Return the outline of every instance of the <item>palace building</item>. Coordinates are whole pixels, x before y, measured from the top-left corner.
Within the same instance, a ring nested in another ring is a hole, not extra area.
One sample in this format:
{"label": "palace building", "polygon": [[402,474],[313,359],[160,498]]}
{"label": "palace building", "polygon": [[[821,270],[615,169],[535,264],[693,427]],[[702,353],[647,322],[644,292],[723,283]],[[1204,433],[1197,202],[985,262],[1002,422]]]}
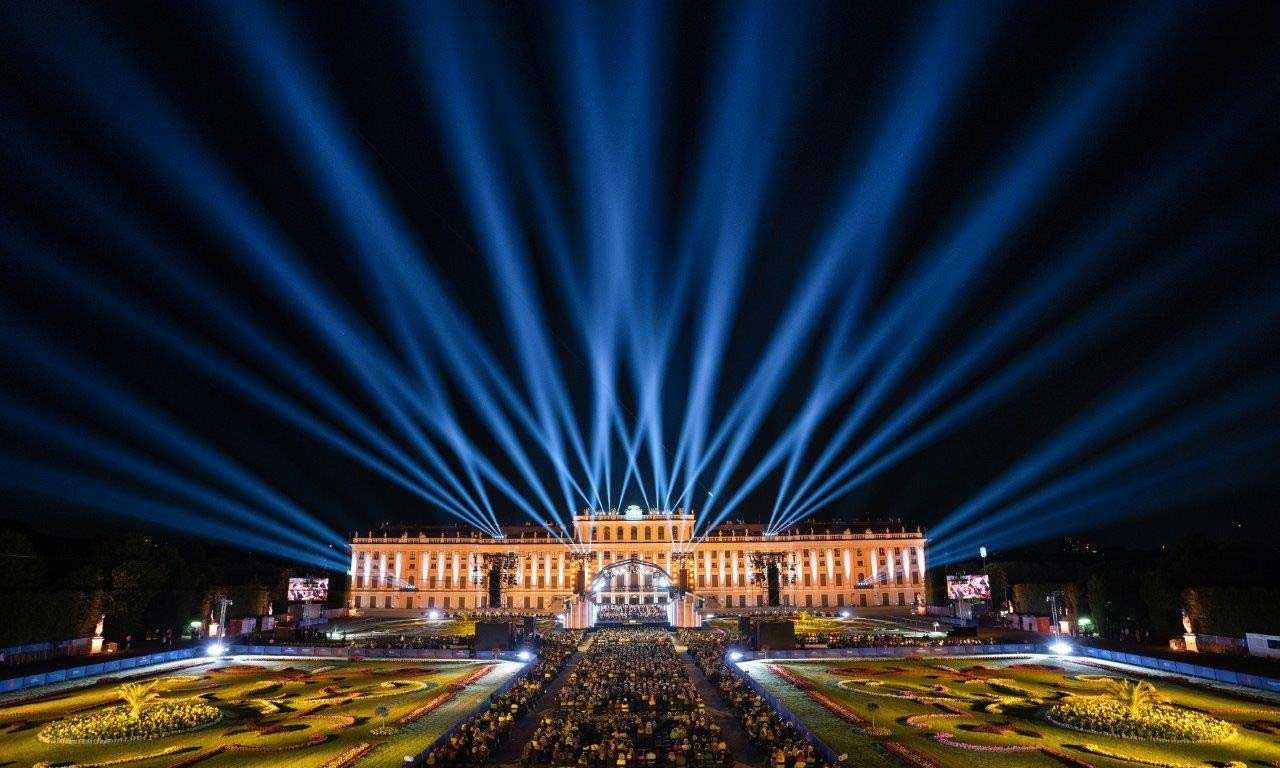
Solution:
{"label": "palace building", "polygon": [[772,605],[827,613],[850,607],[860,613],[898,611],[925,603],[925,538],[922,531],[871,523],[815,522],[795,526],[778,535],[765,536],[763,523],[724,523],[705,536],[693,541],[694,516],[683,510],[669,512],[630,507],[622,512],[586,513],[573,518],[573,540],[555,537],[536,525],[507,526],[501,539],[462,526],[414,530],[389,529],[353,538],[348,606],[354,614],[410,616],[433,610],[449,613],[495,608],[530,614],[560,613],[575,593],[592,602],[602,616],[662,608],[678,594],[695,595],[703,612],[736,613]]}

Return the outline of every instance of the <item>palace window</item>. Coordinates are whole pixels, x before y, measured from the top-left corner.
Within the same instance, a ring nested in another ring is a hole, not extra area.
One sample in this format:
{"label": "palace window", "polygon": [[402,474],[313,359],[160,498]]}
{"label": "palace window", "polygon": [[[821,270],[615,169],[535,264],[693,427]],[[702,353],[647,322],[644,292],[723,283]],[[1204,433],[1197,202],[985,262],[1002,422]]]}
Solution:
{"label": "palace window", "polygon": [[864,592],[858,596],[860,597],[859,603],[861,607],[866,607],[868,604],[867,596]]}
{"label": "palace window", "polygon": [[610,529],[606,527],[603,528],[604,536],[604,541],[610,541]]}
{"label": "palace window", "polygon": [[820,597],[820,601],[821,607],[828,607],[828,595],[824,593]]}
{"label": "palace window", "polygon": [[665,530],[665,526],[658,526],[657,535],[659,540],[664,540],[666,537]]}
{"label": "palace window", "polygon": [[637,541],[639,532],[638,527],[631,527],[631,541]]}
{"label": "palace window", "polygon": [[653,540],[651,539],[652,530],[650,526],[645,526],[644,531],[644,537],[645,541],[649,541]]}

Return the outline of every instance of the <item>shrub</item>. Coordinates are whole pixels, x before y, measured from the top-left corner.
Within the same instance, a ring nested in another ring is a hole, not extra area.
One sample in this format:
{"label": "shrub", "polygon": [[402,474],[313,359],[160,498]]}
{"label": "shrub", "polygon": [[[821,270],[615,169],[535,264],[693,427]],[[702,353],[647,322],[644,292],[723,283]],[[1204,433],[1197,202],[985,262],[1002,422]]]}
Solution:
{"label": "shrub", "polygon": [[1050,721],[1073,729],[1133,739],[1190,742],[1204,742],[1225,740],[1236,733],[1231,724],[1201,713],[1165,705],[1148,705],[1135,711],[1131,704],[1100,696],[1072,696],[1051,706],[1045,714]]}
{"label": "shrub", "polygon": [[217,708],[197,700],[185,700],[150,704],[135,716],[130,705],[109,708],[80,716],[53,722],[45,726],[38,734],[41,741],[59,743],[103,743],[155,739],[195,729],[217,721],[222,714]]}

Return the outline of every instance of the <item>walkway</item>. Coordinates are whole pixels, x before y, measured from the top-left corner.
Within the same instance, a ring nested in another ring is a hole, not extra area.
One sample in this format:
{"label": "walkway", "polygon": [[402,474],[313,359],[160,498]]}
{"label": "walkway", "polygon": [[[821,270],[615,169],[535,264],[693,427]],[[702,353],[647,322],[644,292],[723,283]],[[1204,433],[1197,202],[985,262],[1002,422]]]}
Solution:
{"label": "walkway", "polygon": [[547,687],[532,710],[525,714],[508,735],[506,740],[498,752],[489,761],[496,766],[513,766],[518,765],[523,748],[529,741],[535,728],[546,712],[553,708],[559,691],[563,686],[570,670],[577,664],[583,652],[589,648],[592,639],[589,635],[587,640],[581,645]]}
{"label": "walkway", "polygon": [[687,651],[681,651],[680,657],[685,666],[690,680],[706,705],[708,712],[716,719],[731,753],[737,756],[737,765],[757,768],[766,765],[766,759],[752,743],[740,723],[714,686],[698,667]]}

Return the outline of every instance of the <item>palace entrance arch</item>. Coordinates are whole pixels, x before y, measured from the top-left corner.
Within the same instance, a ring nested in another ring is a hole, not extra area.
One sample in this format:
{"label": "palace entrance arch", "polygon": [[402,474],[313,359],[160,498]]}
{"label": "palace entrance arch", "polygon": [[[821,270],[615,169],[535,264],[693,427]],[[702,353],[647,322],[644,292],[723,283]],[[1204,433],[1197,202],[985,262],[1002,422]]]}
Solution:
{"label": "palace entrance arch", "polygon": [[701,600],[691,593],[681,589],[677,580],[665,569],[653,562],[633,557],[609,564],[594,575],[588,584],[582,578],[582,571],[578,575],[579,593],[566,600],[566,627],[583,628],[600,625],[651,624],[682,627],[700,626],[697,608]]}
{"label": "palace entrance arch", "polygon": [[594,576],[588,590],[594,616],[593,624],[672,624],[669,607],[673,597],[673,580],[666,570],[654,563],[630,557],[608,565]]}

